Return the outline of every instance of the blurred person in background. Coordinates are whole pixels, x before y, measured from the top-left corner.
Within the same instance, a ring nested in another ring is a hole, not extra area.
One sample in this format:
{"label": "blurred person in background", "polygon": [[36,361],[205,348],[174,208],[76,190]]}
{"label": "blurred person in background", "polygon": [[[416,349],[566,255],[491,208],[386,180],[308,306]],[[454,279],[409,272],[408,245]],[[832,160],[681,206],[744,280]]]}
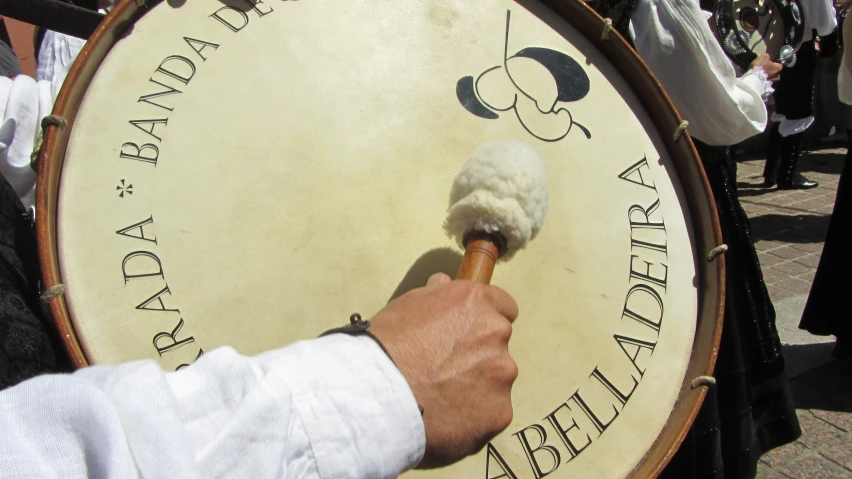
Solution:
{"label": "blurred person in background", "polygon": [[796,54],[796,60],[793,66],[784,68],[780,80],[774,83],[775,111],[771,118],[774,123],[770,132],[765,168],[763,174],[765,187],[776,186],[780,189],[808,189],[817,187],[819,183],[809,180],[796,170],[805,132],[814,123],[814,77],[818,61],[816,43],[818,34],[819,38],[820,55],[832,56],[836,49],[836,39],[834,34],[837,24],[835,11],[831,0],[801,0],[804,11],[804,38]]}
{"label": "blurred person in background", "polygon": [[846,296],[849,292],[849,284],[845,274],[852,266],[852,255],[849,248],[849,233],[852,220],[852,194],[849,190],[852,143],[852,44],[852,23],[845,17],[852,5],[852,1],[841,2],[841,7],[844,11],[841,38],[844,46],[838,78],[838,97],[843,104],[844,120],[847,131],[847,152],[842,172],[838,183],[837,194],[823,250],[807,303],[799,327],[815,335],[833,335],[837,338],[833,355],[840,359],[852,357],[852,318],[845,303]]}

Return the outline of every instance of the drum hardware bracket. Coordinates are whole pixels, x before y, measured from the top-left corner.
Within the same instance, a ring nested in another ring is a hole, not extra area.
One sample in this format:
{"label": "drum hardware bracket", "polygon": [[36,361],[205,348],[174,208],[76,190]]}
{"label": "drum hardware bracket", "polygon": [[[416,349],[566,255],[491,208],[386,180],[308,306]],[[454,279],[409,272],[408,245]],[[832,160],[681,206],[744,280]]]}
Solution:
{"label": "drum hardware bracket", "polygon": [[37,139],[36,143],[30,158],[30,167],[37,172],[38,162],[43,142],[44,132],[49,126],[55,126],[61,128],[67,127],[67,120],[60,116],[54,115],[47,115],[42,119],[41,124],[42,128]]}
{"label": "drum hardware bracket", "polygon": [[682,120],[681,122],[675,131],[673,135],[673,140],[674,142],[678,142],[680,140],[684,133],[687,129],[689,125],[689,124],[687,120]]}
{"label": "drum hardware bracket", "polygon": [[[359,313],[353,313],[350,317],[350,324],[342,327],[332,329],[325,332],[319,336],[322,337],[334,334],[341,333],[353,336],[367,336],[375,342],[395,366],[396,364],[392,357],[378,338],[367,330],[371,324],[369,320],[364,320]],[[418,406],[421,416],[424,414],[424,408],[418,404]]]}
{"label": "drum hardware bracket", "polygon": [[691,389],[696,389],[703,386],[708,387],[716,384],[716,379],[711,376],[699,376],[692,380]]}
{"label": "drum hardware bracket", "polygon": [[604,26],[601,37],[601,40],[604,41],[609,39],[610,32],[613,28],[613,23],[612,19],[608,18],[604,19]]}
{"label": "drum hardware bracket", "polygon": [[707,256],[707,262],[711,262],[713,261],[722,254],[726,253],[728,250],[728,246],[725,244],[721,244],[723,245],[718,246],[710,251]]}

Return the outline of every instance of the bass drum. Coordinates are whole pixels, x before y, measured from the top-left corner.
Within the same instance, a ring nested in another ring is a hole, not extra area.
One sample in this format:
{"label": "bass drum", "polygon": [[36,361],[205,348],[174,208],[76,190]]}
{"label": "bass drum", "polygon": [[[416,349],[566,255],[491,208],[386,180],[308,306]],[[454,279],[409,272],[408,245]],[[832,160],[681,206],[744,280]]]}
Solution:
{"label": "bass drum", "polygon": [[344,323],[355,310],[367,317],[438,270],[454,274],[462,255],[442,231],[453,177],[476,146],[497,138],[517,138],[532,145],[543,155],[549,174],[550,210],[538,239],[495,271],[493,283],[509,291],[522,307],[510,347],[522,371],[513,391],[514,423],[478,454],[444,470],[411,473],[411,477],[654,477],[682,442],[703,398],[705,388],[692,386],[695,379],[712,373],[721,328],[723,260],[706,258],[722,242],[712,196],[689,137],[664,92],[628,44],[579,1],[403,0],[376,2],[205,0],[164,2],[124,1],[108,16],[77,59],[59,95],[39,158],[37,224],[46,289],[56,295],[49,308],[76,366],[153,359],[168,371],[186,367],[206,352],[227,344],[248,356],[316,335]]}

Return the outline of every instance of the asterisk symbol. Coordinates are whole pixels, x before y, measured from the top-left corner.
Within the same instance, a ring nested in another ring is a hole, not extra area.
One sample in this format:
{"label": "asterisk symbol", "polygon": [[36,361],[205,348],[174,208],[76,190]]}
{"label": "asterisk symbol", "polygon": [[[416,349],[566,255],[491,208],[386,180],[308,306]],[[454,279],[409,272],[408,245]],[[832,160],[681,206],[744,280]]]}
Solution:
{"label": "asterisk symbol", "polygon": [[125,179],[121,179],[120,181],[120,185],[116,187],[116,190],[120,191],[119,196],[123,198],[126,192],[129,196],[133,194],[133,185],[129,184],[125,186]]}

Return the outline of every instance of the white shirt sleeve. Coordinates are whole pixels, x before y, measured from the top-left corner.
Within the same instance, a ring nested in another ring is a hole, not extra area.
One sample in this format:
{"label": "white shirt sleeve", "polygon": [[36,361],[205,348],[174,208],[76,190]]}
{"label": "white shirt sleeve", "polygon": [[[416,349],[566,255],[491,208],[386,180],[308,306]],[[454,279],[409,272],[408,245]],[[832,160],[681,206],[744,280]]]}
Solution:
{"label": "white shirt sleeve", "polygon": [[691,135],[706,144],[716,146],[733,145],[764,131],[767,120],[767,111],[761,97],[761,91],[757,90],[750,79],[741,80],[710,30],[705,13],[700,10],[697,0],[639,0],[631,20],[631,26],[636,50],[663,86],[684,119],[688,121]]}
{"label": "white shirt sleeve", "polygon": [[[80,39],[50,30],[46,30],[40,46],[37,58],[36,80],[54,82],[58,79],[59,86],[66,76],[78,54],[85,45],[85,40]],[[54,93],[54,98],[58,92],[58,89]]]}
{"label": "white shirt sleeve", "polygon": [[812,39],[811,29],[816,29],[818,36],[826,36],[832,33],[837,26],[837,21],[835,9],[831,0],[802,0],[802,5],[804,9],[805,29],[805,41]]}
{"label": "white shirt sleeve", "polygon": [[13,80],[6,104],[3,121],[14,124],[14,132],[10,142],[0,155],[0,171],[15,191],[18,197],[22,198],[34,188],[36,181],[36,173],[31,166],[31,155],[39,128],[39,87],[37,82],[32,78],[25,75],[17,75]]}
{"label": "white shirt sleeve", "polygon": [[165,477],[199,478],[242,477],[253,479],[272,478],[392,478],[421,462],[425,447],[425,431],[418,407],[405,379],[374,341],[368,338],[338,334],[310,341],[306,341],[248,359],[227,347],[205,354],[193,365],[178,372],[164,372],[151,360],[115,366],[99,366],[80,370],[71,375],[38,377],[0,393],[0,470],[5,477],[86,478]]}

